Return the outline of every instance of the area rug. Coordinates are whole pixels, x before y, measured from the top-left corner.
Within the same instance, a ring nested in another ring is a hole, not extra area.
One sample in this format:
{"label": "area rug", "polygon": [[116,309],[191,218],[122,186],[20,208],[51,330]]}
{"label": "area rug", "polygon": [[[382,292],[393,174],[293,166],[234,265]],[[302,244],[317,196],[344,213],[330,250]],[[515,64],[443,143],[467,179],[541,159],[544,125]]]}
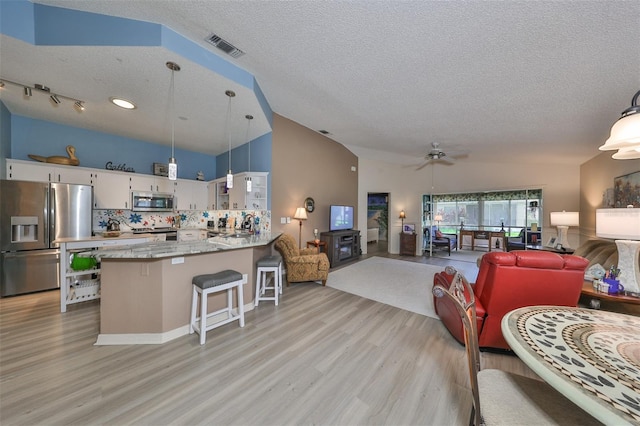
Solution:
{"label": "area rug", "polygon": [[433,305],[433,299],[431,292],[434,274],[444,268],[414,262],[378,257],[374,256],[329,273],[326,286],[333,288],[402,309],[437,319]]}
{"label": "area rug", "polygon": [[467,250],[462,250],[452,250],[450,257],[447,252],[443,250],[434,250],[432,254],[436,257],[452,260],[472,263],[477,264],[478,259],[488,252],[487,251],[475,250],[477,251]]}

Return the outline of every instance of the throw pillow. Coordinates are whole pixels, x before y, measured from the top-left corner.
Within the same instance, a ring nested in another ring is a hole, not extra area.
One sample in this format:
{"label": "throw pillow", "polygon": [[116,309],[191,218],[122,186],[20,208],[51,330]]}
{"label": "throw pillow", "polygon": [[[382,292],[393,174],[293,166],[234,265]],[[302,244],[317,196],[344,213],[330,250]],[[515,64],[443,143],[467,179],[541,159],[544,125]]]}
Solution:
{"label": "throw pillow", "polygon": [[443,234],[438,230],[436,232],[436,238],[439,239],[443,238]]}

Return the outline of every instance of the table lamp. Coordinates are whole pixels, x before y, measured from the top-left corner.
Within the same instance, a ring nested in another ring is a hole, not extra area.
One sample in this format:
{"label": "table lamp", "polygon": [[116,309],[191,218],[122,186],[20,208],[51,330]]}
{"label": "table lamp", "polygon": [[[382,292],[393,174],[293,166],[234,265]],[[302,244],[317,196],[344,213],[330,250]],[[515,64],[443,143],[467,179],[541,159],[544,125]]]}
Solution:
{"label": "table lamp", "polygon": [[307,219],[306,208],[302,207],[298,207],[294,215],[294,219],[300,220],[299,221],[299,250],[301,247],[301,239],[302,221]]}
{"label": "table lamp", "polygon": [[569,226],[579,226],[579,212],[569,212],[564,211],[560,212],[550,212],[550,222],[551,226],[556,226],[558,230],[558,235],[555,244],[560,245],[564,248],[571,248],[568,241],[567,233]]}
{"label": "table lamp", "polygon": [[443,220],[443,216],[439,214],[436,214],[434,217],[435,222],[436,220],[437,225],[437,229],[439,229],[439,222]]}
{"label": "table lamp", "polygon": [[640,246],[640,208],[609,208],[609,209],[596,209],[596,236],[603,238],[615,239],[618,251],[618,263],[617,268],[621,270],[619,280],[624,287],[625,291],[637,293],[640,292],[640,270],[639,266]]}
{"label": "table lamp", "polygon": [[399,217],[401,220],[401,225],[402,231],[404,231],[404,227],[403,224],[404,220],[406,217],[405,211],[403,210],[401,210]]}

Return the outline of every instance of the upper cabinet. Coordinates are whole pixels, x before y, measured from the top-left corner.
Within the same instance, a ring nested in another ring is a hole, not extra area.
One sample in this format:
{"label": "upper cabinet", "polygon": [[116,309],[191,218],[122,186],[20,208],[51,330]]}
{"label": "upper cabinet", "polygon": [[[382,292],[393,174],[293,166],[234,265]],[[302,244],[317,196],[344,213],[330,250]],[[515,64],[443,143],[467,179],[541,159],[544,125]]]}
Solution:
{"label": "upper cabinet", "polygon": [[229,190],[229,201],[230,209],[238,209],[263,210],[267,208],[267,200],[268,196],[267,191],[267,172],[247,172],[234,174],[234,184],[233,188]]}
{"label": "upper cabinet", "polygon": [[130,190],[154,192],[169,193],[174,192],[174,182],[169,180],[168,177],[149,175],[136,174],[130,176]]}
{"label": "upper cabinet", "polygon": [[117,173],[106,171],[98,171],[92,174],[92,184],[94,188],[94,209],[119,209],[126,210],[131,208],[130,189],[130,178],[129,174],[123,173]]}
{"label": "upper cabinet", "polygon": [[70,166],[58,165],[51,163],[38,162],[21,160],[7,159],[6,164],[7,174],[6,178],[9,180],[20,180],[44,182],[74,183],[77,184],[91,184],[91,174],[93,169],[74,166]]}
{"label": "upper cabinet", "polygon": [[208,185],[207,182],[181,179],[179,179],[174,182],[174,192],[177,199],[177,210],[207,210],[209,205]]}
{"label": "upper cabinet", "polygon": [[226,177],[217,179],[210,182],[210,192],[215,191],[215,209],[225,210],[230,209],[266,210],[268,197],[267,182],[268,172],[245,172],[235,174],[233,181],[233,188],[227,188],[226,181]]}

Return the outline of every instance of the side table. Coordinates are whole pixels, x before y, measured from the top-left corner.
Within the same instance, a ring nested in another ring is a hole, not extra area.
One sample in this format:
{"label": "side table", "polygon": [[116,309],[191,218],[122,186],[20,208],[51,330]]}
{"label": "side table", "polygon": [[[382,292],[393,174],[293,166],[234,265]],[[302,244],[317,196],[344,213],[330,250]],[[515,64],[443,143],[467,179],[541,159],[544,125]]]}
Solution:
{"label": "side table", "polygon": [[636,297],[627,296],[622,294],[616,295],[606,293],[598,292],[594,290],[593,285],[591,281],[585,280],[582,287],[581,294],[585,296],[590,297],[590,307],[594,309],[600,309],[600,301],[603,300],[619,303],[626,303],[636,305],[640,305],[640,298]]}
{"label": "side table", "polygon": [[314,241],[307,241],[306,244],[307,248],[313,247],[317,247],[318,249],[318,253],[322,253],[324,249],[324,253],[327,253],[327,245],[326,241],[323,241],[319,240],[318,242]]}

